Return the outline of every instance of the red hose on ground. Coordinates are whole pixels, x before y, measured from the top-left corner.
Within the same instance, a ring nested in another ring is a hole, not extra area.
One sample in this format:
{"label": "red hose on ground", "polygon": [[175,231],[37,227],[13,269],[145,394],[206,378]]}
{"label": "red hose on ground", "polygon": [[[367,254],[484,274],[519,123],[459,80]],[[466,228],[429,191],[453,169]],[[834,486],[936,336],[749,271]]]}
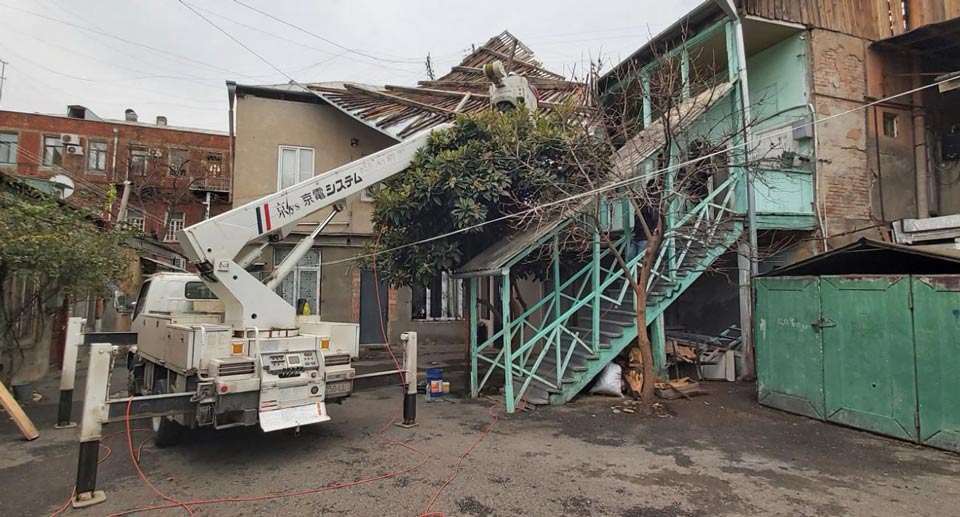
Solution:
{"label": "red hose on ground", "polygon": [[[395,477],[412,472],[427,463],[430,459],[424,452],[412,446],[385,436],[383,432],[393,424],[395,418],[391,419],[377,432],[377,436],[390,444],[410,450],[421,457],[420,462],[413,466],[397,471],[356,481],[341,483],[309,489],[259,496],[235,497],[181,501],[163,493],[150,482],[139,467],[140,452],[147,440],[141,441],[135,456],[132,439],[132,432],[146,430],[142,429],[131,429],[130,420],[131,398],[126,407],[125,429],[131,461],[143,483],[169,504],[137,508],[112,514],[107,517],[118,517],[178,507],[185,509],[189,515],[194,516],[190,506],[200,506],[229,503],[257,502],[305,495],[351,487]],[[444,491],[458,476],[463,461],[493,428],[499,418],[493,413],[496,403],[487,410],[492,420],[474,442],[460,455],[453,473],[438,489],[432,496],[420,517],[446,517],[444,513],[430,510]],[[382,228],[374,244],[372,266],[377,296],[378,312],[381,316],[381,331],[386,349],[398,370],[402,369],[390,346],[382,314],[382,302],[380,298],[379,283],[376,267],[376,250],[383,232]],[[50,516],[56,517],[66,510],[75,493],[71,492],[70,497],[62,507]],[[108,447],[100,445],[109,452],[98,462],[106,460],[112,454]],[[417,382],[415,371],[410,379],[404,378],[404,382]],[[105,438],[120,433],[113,433]]]}

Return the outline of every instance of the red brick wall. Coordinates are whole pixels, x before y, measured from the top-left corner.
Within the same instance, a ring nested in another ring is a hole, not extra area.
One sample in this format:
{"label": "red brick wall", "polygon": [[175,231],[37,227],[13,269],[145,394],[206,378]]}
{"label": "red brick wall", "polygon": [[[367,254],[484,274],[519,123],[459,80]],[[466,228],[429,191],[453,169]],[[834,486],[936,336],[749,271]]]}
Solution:
{"label": "red brick wall", "polygon": [[[178,191],[184,194],[173,211],[184,213],[185,227],[201,221],[205,212],[205,192],[186,188],[190,180],[170,175],[171,149],[185,149],[187,158],[186,171],[189,176],[201,178],[208,172],[207,155],[220,155],[220,174],[228,186],[231,175],[230,167],[229,136],[221,134],[115,121],[98,121],[0,110],[0,132],[13,132],[19,135],[16,166],[0,165],[5,172],[31,177],[47,179],[56,174],[63,174],[72,178],[77,188],[74,200],[92,206],[102,206],[106,200],[103,192],[127,179],[134,183],[133,191],[141,194],[131,196],[129,208],[146,211],[145,234],[156,233],[160,239],[171,193]],[[40,163],[43,152],[43,136],[58,136],[62,134],[75,134],[79,136],[84,155],[69,155],[64,151],[61,167],[43,167]],[[89,144],[92,140],[107,143],[106,170],[101,173],[88,168]],[[144,176],[131,175],[128,169],[132,145],[145,149],[151,154]],[[220,193],[212,197],[211,216],[230,209],[230,193]],[[120,195],[118,186],[117,201],[113,204],[111,218],[116,216]],[[154,187],[160,193],[150,196],[144,186]],[[116,149],[114,145],[115,129],[117,140]]]}

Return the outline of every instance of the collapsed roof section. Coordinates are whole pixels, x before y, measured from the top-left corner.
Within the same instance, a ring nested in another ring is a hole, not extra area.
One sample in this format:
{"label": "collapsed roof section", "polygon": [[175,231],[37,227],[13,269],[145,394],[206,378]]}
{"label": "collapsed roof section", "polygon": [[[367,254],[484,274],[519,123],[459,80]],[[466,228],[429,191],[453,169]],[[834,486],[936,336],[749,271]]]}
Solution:
{"label": "collapsed roof section", "polygon": [[399,140],[421,131],[452,120],[457,114],[481,111],[489,106],[489,81],[483,74],[483,66],[499,59],[509,71],[526,77],[532,86],[536,88],[541,109],[548,110],[567,102],[582,108],[593,106],[588,84],[565,80],[561,75],[546,69],[536,60],[532,51],[506,30],[475,49],[447,74],[437,79],[420,81],[416,87],[390,85],[376,86],[346,82],[305,84],[308,89],[331,104],[364,123]]}

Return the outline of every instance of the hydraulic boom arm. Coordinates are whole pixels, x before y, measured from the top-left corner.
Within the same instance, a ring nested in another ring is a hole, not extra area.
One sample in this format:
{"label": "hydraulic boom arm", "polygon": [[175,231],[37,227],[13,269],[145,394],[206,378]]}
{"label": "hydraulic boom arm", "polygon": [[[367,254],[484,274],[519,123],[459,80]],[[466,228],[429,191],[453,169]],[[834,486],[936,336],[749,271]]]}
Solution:
{"label": "hydraulic boom arm", "polygon": [[406,169],[417,151],[424,145],[432,131],[450,127],[443,124],[379,152],[344,165],[184,229],[176,235],[186,255],[198,268],[208,286],[225,304],[225,324],[241,329],[250,327],[269,328],[295,328],[295,309],[263,283],[244,269],[247,256],[269,240],[280,240],[290,232],[300,221]]}

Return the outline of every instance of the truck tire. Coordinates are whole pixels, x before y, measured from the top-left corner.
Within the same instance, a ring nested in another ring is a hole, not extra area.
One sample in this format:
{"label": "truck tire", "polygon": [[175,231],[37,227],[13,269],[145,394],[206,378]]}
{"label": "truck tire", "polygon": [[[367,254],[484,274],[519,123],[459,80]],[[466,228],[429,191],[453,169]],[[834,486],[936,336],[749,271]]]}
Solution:
{"label": "truck tire", "polygon": [[[159,448],[169,447],[179,443],[183,431],[182,426],[169,416],[152,417],[152,427],[155,433],[154,438],[155,445]],[[164,379],[156,381],[154,391],[155,394],[163,394],[168,393],[168,381]]]}

